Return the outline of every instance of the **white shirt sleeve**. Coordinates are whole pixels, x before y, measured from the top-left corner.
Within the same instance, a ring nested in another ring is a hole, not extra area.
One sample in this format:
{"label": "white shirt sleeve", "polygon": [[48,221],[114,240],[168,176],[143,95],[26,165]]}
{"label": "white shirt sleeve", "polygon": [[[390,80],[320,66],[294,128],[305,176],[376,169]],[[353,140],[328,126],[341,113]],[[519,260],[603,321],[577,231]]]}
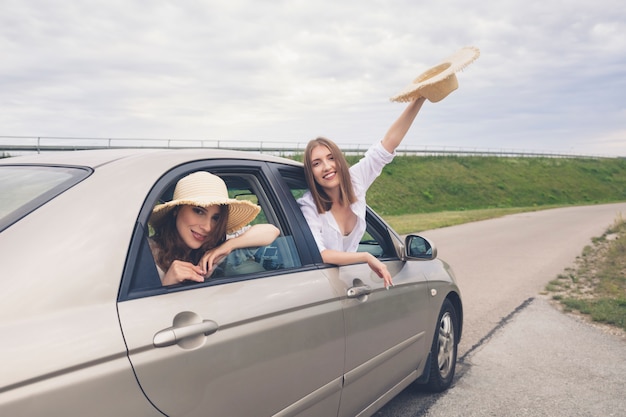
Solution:
{"label": "white shirt sleeve", "polygon": [[364,199],[367,190],[375,180],[382,172],[384,166],[391,162],[395,156],[395,153],[390,153],[383,147],[380,141],[371,146],[365,154],[363,158],[350,168],[351,175],[353,184],[358,197],[362,194]]}

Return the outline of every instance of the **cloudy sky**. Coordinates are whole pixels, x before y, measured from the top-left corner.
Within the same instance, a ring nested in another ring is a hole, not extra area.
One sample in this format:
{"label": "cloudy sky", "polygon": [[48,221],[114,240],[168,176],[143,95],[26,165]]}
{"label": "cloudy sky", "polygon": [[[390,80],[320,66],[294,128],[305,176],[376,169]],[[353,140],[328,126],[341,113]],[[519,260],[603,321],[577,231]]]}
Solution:
{"label": "cloudy sky", "polygon": [[427,102],[404,142],[409,147],[527,150],[626,157],[626,9],[622,0],[487,0],[479,2],[448,0],[421,2],[414,0],[255,0],[155,1],[139,0],[74,1],[0,0],[0,137],[23,136],[113,138],[161,138],[187,140],[252,141],[303,143],[316,136],[326,136],[341,144],[368,144],[380,138],[406,104],[390,102],[413,78],[468,44],[479,48],[482,56],[458,75],[459,89],[438,103]]}

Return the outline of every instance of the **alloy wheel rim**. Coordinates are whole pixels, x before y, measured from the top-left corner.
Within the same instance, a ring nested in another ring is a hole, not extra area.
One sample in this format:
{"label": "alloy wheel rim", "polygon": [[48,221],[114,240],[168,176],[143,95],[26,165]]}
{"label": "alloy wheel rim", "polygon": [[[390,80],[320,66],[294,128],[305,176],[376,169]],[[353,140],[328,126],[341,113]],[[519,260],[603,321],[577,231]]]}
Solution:
{"label": "alloy wheel rim", "polygon": [[438,340],[438,353],[437,357],[440,376],[444,379],[448,376],[452,368],[454,359],[454,329],[451,316],[449,312],[446,312],[441,318],[439,325]]}

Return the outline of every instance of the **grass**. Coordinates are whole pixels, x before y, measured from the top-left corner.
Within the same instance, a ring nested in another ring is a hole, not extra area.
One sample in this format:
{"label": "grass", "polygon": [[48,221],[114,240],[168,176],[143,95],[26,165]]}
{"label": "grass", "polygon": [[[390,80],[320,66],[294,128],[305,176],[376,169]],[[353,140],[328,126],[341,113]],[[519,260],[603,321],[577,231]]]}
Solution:
{"label": "grass", "polygon": [[[384,170],[368,191],[368,202],[373,209],[383,216],[395,216],[418,213],[459,212],[470,210],[499,209],[523,207],[536,207],[543,208],[556,205],[566,205],[593,204],[626,200],[626,159],[520,158],[455,156],[398,156]],[[351,164],[359,158],[352,157]]]}
{"label": "grass", "polygon": [[498,208],[481,209],[461,211],[446,211],[431,213],[422,213],[399,215],[389,215],[383,217],[399,234],[417,233],[416,232],[457,225],[470,222],[491,219],[517,213],[541,210],[558,207],[560,205],[553,205],[549,206],[545,206]]}
{"label": "grass", "polygon": [[607,324],[626,331],[626,221],[620,216],[615,221],[613,225],[600,237],[593,239],[592,244],[584,248],[581,254],[577,259],[573,268],[569,268],[546,286],[546,291],[566,312],[574,312],[585,315],[595,322]]}

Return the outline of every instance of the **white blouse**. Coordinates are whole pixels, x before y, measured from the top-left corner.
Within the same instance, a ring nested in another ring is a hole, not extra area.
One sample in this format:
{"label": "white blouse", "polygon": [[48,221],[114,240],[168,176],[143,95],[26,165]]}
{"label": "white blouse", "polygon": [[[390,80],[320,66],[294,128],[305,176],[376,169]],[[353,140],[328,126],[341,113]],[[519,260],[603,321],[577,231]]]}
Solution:
{"label": "white blouse", "polygon": [[341,231],[334,217],[330,211],[319,214],[310,191],[309,190],[297,201],[310,228],[320,252],[327,249],[345,252],[356,252],[360,241],[366,229],[366,193],[368,188],[380,174],[384,166],[393,160],[395,153],[390,153],[383,147],[381,142],[377,142],[369,148],[362,159],[350,168],[351,179],[357,199],[351,206],[352,211],[357,217],[357,224],[348,236],[343,236]]}

